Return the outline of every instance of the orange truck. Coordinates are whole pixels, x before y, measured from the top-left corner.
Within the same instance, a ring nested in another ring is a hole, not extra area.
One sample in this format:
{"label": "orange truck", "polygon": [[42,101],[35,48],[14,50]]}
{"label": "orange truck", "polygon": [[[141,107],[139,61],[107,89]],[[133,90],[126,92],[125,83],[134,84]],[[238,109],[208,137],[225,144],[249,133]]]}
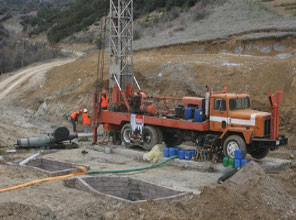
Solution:
{"label": "orange truck", "polygon": [[[112,93],[112,102],[109,106],[109,110],[105,111],[95,110],[97,125],[102,123],[105,130],[112,131],[114,139],[120,140],[127,146],[133,145],[134,139],[132,135],[131,122],[131,114],[142,115],[144,120],[144,125],[142,133],[142,142],[135,142],[141,145],[145,150],[149,150],[157,144],[164,142],[170,147],[178,146],[185,141],[192,141],[196,144],[197,148],[207,148],[208,152],[227,156],[233,158],[235,149],[242,149],[245,154],[249,153],[254,158],[261,159],[265,157],[270,151],[288,143],[288,139],[283,135],[279,134],[280,105],[282,101],[283,91],[279,92],[274,95],[270,93],[269,98],[272,109],[271,113],[256,111],[251,109],[249,94],[242,94],[228,93],[227,88],[219,92],[213,92],[213,90],[208,88],[205,97],[185,97],[181,98],[163,97],[149,97],[142,91],[135,94],[128,85],[124,92],[115,83]],[[168,109],[167,103],[172,100],[179,103],[174,109]],[[157,107],[158,103],[162,103],[161,109]],[[99,108],[100,103],[94,104]],[[96,137],[96,129],[95,130],[94,137]],[[197,112],[197,119],[195,118]]]}

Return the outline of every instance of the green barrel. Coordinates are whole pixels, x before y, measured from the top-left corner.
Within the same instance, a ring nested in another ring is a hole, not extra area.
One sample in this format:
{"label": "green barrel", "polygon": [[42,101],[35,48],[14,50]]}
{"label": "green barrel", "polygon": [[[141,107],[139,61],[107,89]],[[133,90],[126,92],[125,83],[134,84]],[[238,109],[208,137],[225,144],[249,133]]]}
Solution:
{"label": "green barrel", "polygon": [[223,162],[223,166],[225,167],[229,166],[229,158],[228,157],[224,157]]}
{"label": "green barrel", "polygon": [[235,159],[233,158],[229,158],[229,166],[232,166],[234,169],[235,165]]}

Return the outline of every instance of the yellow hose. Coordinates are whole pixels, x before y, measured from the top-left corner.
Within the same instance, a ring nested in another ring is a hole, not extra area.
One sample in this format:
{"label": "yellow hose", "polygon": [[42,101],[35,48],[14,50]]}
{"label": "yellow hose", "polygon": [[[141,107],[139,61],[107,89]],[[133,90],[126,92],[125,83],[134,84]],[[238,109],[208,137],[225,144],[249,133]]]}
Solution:
{"label": "yellow hose", "polygon": [[85,167],[80,166],[76,168],[82,172],[74,173],[62,176],[52,177],[36,180],[29,182],[16,186],[4,189],[0,189],[0,193],[5,192],[11,191],[22,188],[27,187],[31,185],[38,184],[38,183],[42,183],[50,181],[60,180],[65,179],[76,176],[81,176],[86,174],[87,170]]}

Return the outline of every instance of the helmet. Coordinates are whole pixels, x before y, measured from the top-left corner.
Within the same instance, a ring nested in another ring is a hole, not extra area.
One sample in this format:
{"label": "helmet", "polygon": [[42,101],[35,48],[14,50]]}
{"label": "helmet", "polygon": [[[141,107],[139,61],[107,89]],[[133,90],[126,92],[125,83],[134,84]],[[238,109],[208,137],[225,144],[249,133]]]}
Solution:
{"label": "helmet", "polygon": [[83,112],[81,108],[79,111],[79,113],[82,113]]}
{"label": "helmet", "polygon": [[103,94],[106,95],[107,93],[106,89],[105,91],[104,89]]}
{"label": "helmet", "polygon": [[89,111],[86,109],[84,109],[84,113],[87,113]]}

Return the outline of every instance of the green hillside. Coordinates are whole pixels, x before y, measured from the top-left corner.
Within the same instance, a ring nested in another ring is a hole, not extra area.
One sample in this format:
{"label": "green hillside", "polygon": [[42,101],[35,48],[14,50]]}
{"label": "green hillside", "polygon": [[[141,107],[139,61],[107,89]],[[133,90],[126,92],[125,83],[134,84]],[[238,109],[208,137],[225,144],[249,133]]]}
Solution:
{"label": "green hillside", "polygon": [[[38,34],[42,32],[46,32],[48,37],[49,41],[54,43],[58,42],[74,33],[78,32],[85,29],[90,25],[94,23],[108,13],[109,7],[109,0],[76,0],[76,2],[69,8],[65,10],[62,10],[54,6],[39,10],[37,17],[33,18],[29,23],[34,27],[33,31],[29,34]],[[208,0],[138,0],[134,0],[135,18],[144,15],[153,11],[159,9],[169,10],[174,7],[180,7],[187,8],[192,6],[198,2],[203,2],[206,4]]]}

